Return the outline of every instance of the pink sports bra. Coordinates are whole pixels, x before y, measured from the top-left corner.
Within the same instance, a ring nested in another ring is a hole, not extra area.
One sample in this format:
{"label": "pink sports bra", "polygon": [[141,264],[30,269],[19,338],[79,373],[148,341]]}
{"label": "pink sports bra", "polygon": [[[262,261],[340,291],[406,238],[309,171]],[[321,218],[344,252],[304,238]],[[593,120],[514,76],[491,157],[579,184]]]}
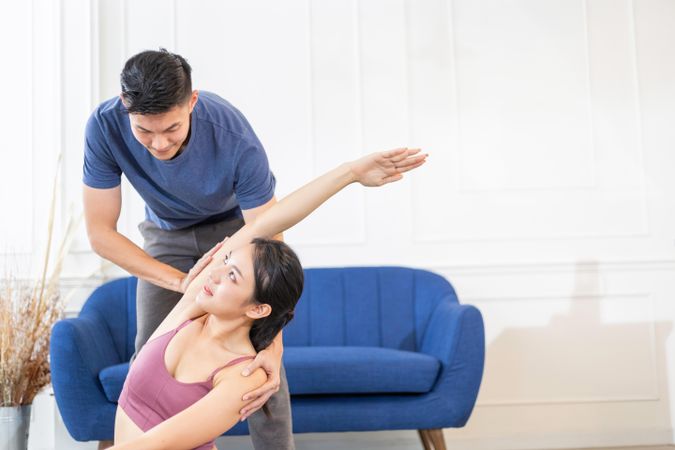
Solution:
{"label": "pink sports bra", "polygon": [[[181,329],[193,320],[189,319],[176,328],[147,342],[136,358],[128,374],[119,398],[118,404],[137,426],[145,432],[158,424],[182,411],[204,397],[213,387],[213,378],[218,371],[248,359],[254,359],[255,355],[239,357],[214,370],[206,381],[190,383],[179,382],[167,370],[164,360],[166,349],[170,341]],[[213,440],[196,448],[195,450],[210,450],[214,444]]]}

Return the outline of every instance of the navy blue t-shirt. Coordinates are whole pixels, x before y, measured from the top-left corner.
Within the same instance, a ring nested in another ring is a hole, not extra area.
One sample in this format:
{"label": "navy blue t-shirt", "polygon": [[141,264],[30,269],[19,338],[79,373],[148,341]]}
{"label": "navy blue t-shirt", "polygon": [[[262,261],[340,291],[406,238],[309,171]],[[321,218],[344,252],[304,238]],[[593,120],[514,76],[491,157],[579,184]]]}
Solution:
{"label": "navy blue t-shirt", "polygon": [[192,112],[190,137],[187,145],[179,155],[167,161],[157,159],[133,136],[128,115],[119,97],[103,102],[91,115],[86,126],[83,179],[87,186],[104,189],[119,186],[122,172],[145,201],[146,218],[166,230],[181,229],[201,222],[224,219],[236,215],[241,216],[241,209],[251,209],[266,203],[274,196],[275,181],[262,145],[244,116],[227,101],[212,93],[200,91],[198,100]]}

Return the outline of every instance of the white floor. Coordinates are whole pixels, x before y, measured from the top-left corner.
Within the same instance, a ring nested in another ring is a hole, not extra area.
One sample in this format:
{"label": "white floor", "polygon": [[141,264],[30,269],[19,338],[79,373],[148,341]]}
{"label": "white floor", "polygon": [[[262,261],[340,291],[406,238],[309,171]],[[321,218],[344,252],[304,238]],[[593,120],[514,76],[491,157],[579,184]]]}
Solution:
{"label": "white floor", "polygon": [[[666,446],[649,446],[627,447],[610,447],[612,448],[607,447],[590,449],[573,449],[576,450],[671,450],[675,449],[675,445],[670,445]],[[567,450],[572,450],[571,448]]]}
{"label": "white floor", "polygon": [[[296,435],[296,450],[302,450],[408,450],[424,450],[415,432],[409,432],[410,436],[406,436],[407,432],[387,432],[393,435],[391,439],[384,439],[376,433],[315,434]],[[248,437],[233,437],[231,438],[222,438],[217,441],[218,450],[254,450]],[[668,446],[652,446],[599,448],[587,449],[565,449],[569,450],[675,450],[675,445]],[[453,450],[452,445],[448,444],[448,450]]]}
{"label": "white floor", "polygon": [[[295,434],[296,450],[423,450],[416,431],[385,431],[383,432],[337,433],[325,433]],[[97,450],[97,442],[76,442],[69,435],[59,415],[51,392],[47,391],[37,397],[34,406],[29,435],[29,450]],[[253,450],[249,436],[219,438],[216,443],[219,450]],[[645,446],[580,449],[574,450],[675,450],[675,445],[664,445],[660,446]],[[449,450],[478,450],[474,443],[462,442],[447,442]],[[487,447],[480,450],[489,450]]]}

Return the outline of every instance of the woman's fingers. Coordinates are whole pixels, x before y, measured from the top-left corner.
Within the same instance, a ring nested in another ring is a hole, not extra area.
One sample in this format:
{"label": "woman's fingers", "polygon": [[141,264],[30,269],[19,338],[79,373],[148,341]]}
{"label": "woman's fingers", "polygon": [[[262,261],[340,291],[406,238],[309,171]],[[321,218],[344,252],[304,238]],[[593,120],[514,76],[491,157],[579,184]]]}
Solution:
{"label": "woman's fingers", "polygon": [[398,149],[394,149],[387,151],[383,152],[382,155],[386,158],[392,158],[399,155],[404,154],[409,149],[405,148],[396,148]]}
{"label": "woman's fingers", "polygon": [[224,242],[225,241],[220,241],[222,242],[219,242],[210,250],[204,255],[206,256],[211,256],[215,254],[222,246]]}
{"label": "woman's fingers", "polygon": [[395,163],[398,164],[398,162],[402,161],[409,157],[418,153],[422,150],[418,148],[410,149],[406,148],[404,152],[401,152],[401,153],[391,157],[390,160]]}
{"label": "woman's fingers", "polygon": [[222,243],[219,243],[210,250],[199,259],[191,271],[197,269],[199,272],[210,263],[215,253],[222,245]]}
{"label": "woman's fingers", "polygon": [[413,164],[409,165],[405,167],[397,167],[397,169],[399,173],[403,173],[414,169],[423,165],[426,161],[427,160],[423,159],[419,161],[418,161]]}
{"label": "woman's fingers", "polygon": [[400,166],[397,164],[395,173],[382,179],[382,184],[385,184],[401,180],[404,176],[402,174],[409,171],[421,166],[426,162],[426,158],[415,158],[415,160],[408,163],[404,166]]}
{"label": "woman's fingers", "polygon": [[409,157],[395,164],[396,169],[400,171],[407,168],[409,171],[411,167],[412,168],[417,167],[417,165],[424,162],[429,154],[418,155]]}
{"label": "woman's fingers", "polygon": [[211,255],[204,255],[195,265],[191,270],[192,271],[196,271],[195,276],[201,272],[211,261],[214,257]]}

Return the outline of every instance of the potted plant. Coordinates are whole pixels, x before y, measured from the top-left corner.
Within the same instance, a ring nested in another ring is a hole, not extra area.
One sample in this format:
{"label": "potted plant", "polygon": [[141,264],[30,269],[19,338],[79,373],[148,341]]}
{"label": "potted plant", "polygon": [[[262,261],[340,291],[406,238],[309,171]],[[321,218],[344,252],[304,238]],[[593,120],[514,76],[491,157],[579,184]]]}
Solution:
{"label": "potted plant", "polygon": [[51,327],[61,317],[65,303],[59,294],[59,280],[61,268],[76,227],[74,220],[70,220],[56,256],[51,274],[47,276],[53,230],[57,178],[55,176],[49,218],[47,247],[40,277],[36,279],[20,279],[9,274],[0,280],[0,448],[10,450],[25,450],[27,446],[31,406],[36,395],[50,383],[49,352],[49,343]]}

